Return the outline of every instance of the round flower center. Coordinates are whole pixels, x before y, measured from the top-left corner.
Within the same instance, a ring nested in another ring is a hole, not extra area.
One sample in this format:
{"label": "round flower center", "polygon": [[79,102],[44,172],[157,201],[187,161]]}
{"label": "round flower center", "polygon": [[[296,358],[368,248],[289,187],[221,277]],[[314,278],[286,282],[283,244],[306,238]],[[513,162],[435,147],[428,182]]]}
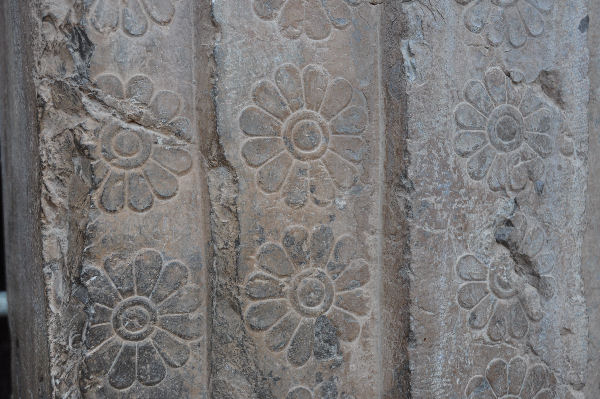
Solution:
{"label": "round flower center", "polygon": [[314,307],[318,305],[323,301],[325,294],[325,288],[323,284],[318,280],[313,278],[309,278],[302,281],[299,286],[298,291],[299,300],[302,305],[309,307]]}
{"label": "round flower center", "polygon": [[130,169],[142,166],[150,156],[152,148],[152,138],[149,134],[122,128],[115,126],[109,126],[102,134],[102,154],[107,161],[114,166],[125,169]]}
{"label": "round flower center", "polygon": [[524,138],[524,127],[523,118],[519,110],[513,106],[508,104],[502,104],[494,109],[490,114],[486,128],[491,144],[499,151],[504,152],[508,152],[518,149]]}
{"label": "round flower center", "polygon": [[123,156],[130,157],[136,154],[140,150],[141,144],[139,137],[130,131],[122,130],[116,136],[113,143],[116,152]]}
{"label": "round flower center", "polygon": [[489,278],[489,284],[490,288],[498,298],[507,299],[512,297],[517,294],[519,283],[519,276],[515,273],[513,269],[505,266],[499,266],[498,265],[490,267]]}
{"label": "round flower center", "polygon": [[153,332],[157,317],[157,313],[152,303],[145,298],[139,297],[134,297],[125,300],[118,304],[114,310],[112,319],[113,327],[118,335],[125,340],[134,341],[138,341],[146,338]]}
{"label": "round flower center", "polygon": [[498,136],[502,141],[507,142],[514,140],[517,135],[519,131],[519,126],[517,121],[513,117],[509,116],[502,116],[498,121],[496,125],[496,131]]}
{"label": "round flower center", "polygon": [[315,149],[320,143],[321,139],[321,133],[319,125],[315,121],[309,120],[303,120],[296,124],[293,129],[293,142],[296,147],[304,151],[311,151]]}

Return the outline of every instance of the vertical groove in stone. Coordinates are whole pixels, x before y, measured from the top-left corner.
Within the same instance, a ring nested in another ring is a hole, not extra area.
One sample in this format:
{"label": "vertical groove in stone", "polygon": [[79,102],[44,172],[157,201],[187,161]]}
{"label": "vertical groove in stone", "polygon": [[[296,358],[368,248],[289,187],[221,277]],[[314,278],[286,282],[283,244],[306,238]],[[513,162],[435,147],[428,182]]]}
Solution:
{"label": "vertical groove in stone", "polygon": [[406,76],[404,68],[404,58],[399,44],[406,36],[406,15],[400,2],[384,2],[381,17],[380,37],[382,74],[381,79],[385,117],[384,152],[384,171],[382,207],[383,239],[381,310],[381,355],[383,382],[382,399],[406,399],[411,397],[411,380],[408,351],[410,340],[410,248],[409,244],[410,236],[408,221],[411,206],[410,197],[412,189],[407,175],[408,151],[406,144],[408,134],[406,120],[407,105]]}

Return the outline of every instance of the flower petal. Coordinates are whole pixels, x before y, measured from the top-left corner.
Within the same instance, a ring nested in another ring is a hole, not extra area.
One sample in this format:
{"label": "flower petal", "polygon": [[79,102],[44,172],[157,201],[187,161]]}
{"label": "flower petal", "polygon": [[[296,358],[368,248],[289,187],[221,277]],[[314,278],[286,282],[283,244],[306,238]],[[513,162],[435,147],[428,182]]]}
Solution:
{"label": "flower petal", "polygon": [[548,373],[546,368],[542,364],[538,364],[529,368],[527,372],[521,393],[521,398],[526,399],[531,399],[540,391],[548,386]]}
{"label": "flower petal", "polygon": [[186,363],[190,356],[190,350],[187,344],[181,342],[173,336],[165,331],[158,329],[152,339],[159,353],[167,365],[174,368],[181,367]]}
{"label": "flower petal", "polygon": [[287,229],[287,230],[282,241],[284,247],[289,257],[296,266],[300,269],[302,269],[308,266],[310,254],[308,244],[308,232],[302,227],[298,226],[294,226]]}
{"label": "flower petal", "polygon": [[542,108],[532,113],[524,118],[524,125],[526,130],[530,132],[543,133],[547,133],[551,131],[555,123],[554,116],[552,112],[546,108]]}
{"label": "flower petal", "polygon": [[136,294],[149,297],[153,290],[159,275],[163,262],[160,253],[154,250],[145,250],[136,256],[134,263],[134,267],[136,286]]}
{"label": "flower petal", "polygon": [[360,323],[353,315],[336,308],[334,306],[327,316],[336,329],[337,335],[342,341],[349,342],[353,342],[357,338],[360,333]]}
{"label": "flower petal", "polygon": [[155,116],[163,123],[166,123],[173,119],[178,113],[180,108],[181,102],[179,96],[175,93],[171,91],[164,90],[157,93],[151,103],[150,107]]}
{"label": "flower petal", "polygon": [[459,126],[466,129],[471,130],[484,130],[486,127],[486,118],[480,113],[471,105],[469,103],[463,102],[458,105],[455,110],[455,119]]}
{"label": "flower petal", "polygon": [[159,314],[179,314],[190,313],[198,309],[202,302],[202,289],[196,284],[182,287],[176,293],[164,300],[158,308]]}
{"label": "flower petal", "polygon": [[109,212],[117,212],[124,208],[125,200],[125,178],[124,174],[120,173],[111,172],[103,187],[102,193],[100,197],[100,203],[105,210]]}
{"label": "flower petal", "polygon": [[93,306],[93,312],[90,317],[90,322],[93,325],[97,324],[110,323],[112,319],[112,309],[100,304],[96,303]]}
{"label": "flower petal", "polygon": [[91,354],[86,354],[85,363],[89,373],[93,374],[102,375],[108,374],[115,360],[121,349],[121,341],[117,339],[113,339],[106,342],[94,350]]}
{"label": "flower petal", "polygon": [[318,0],[305,0],[305,17],[303,25],[305,33],[309,39],[320,40],[327,38],[331,31],[331,27],[330,22],[322,7]]}
{"label": "flower petal", "polygon": [[497,46],[501,44],[504,40],[506,29],[504,12],[502,7],[494,7],[491,11],[488,18],[488,27],[486,35],[489,43],[493,46]]}
{"label": "flower petal", "polygon": [[334,183],[323,163],[320,161],[311,162],[311,168],[309,172],[309,177],[310,181],[309,186],[309,190],[314,203],[320,206],[326,206],[330,204],[335,195]]}
{"label": "flower petal", "polygon": [[288,153],[284,152],[279,155],[275,158],[264,165],[260,168],[256,176],[258,185],[267,193],[273,193],[278,191],[281,187],[289,171],[292,164],[292,159]]}
{"label": "flower petal", "polygon": [[125,0],[124,7],[122,11],[122,18],[123,30],[133,36],[140,36],[146,33],[148,23],[141,6],[138,0]]}
{"label": "flower petal", "polygon": [[506,156],[503,154],[498,154],[494,160],[491,166],[489,173],[488,180],[488,184],[489,188],[493,191],[502,191],[507,188],[508,180],[508,169]]}
{"label": "flower petal", "polygon": [[533,259],[541,250],[545,242],[546,238],[543,228],[537,225],[532,227],[521,242],[519,248],[523,253]]}
{"label": "flower petal", "polygon": [[303,69],[304,96],[307,108],[315,111],[319,110],[327,88],[328,76],[322,67],[315,65],[309,65]]}
{"label": "flower petal", "polygon": [[314,326],[314,335],[313,354],[318,361],[323,361],[335,358],[340,352],[340,345],[335,327],[327,316],[321,315],[315,319]]}
{"label": "flower petal", "polygon": [[543,11],[549,11],[551,10],[554,3],[554,0],[530,0],[531,3],[540,10]]}
{"label": "flower petal", "polygon": [[526,374],[527,366],[526,362],[523,358],[519,357],[514,357],[510,362],[508,366],[508,378],[509,394],[516,395],[520,393],[522,386],[523,381]]}
{"label": "flower petal", "polygon": [[153,195],[148,183],[141,173],[134,172],[129,174],[128,183],[128,201],[129,205],[133,210],[141,212],[151,208],[153,204]]}
{"label": "flower petal", "polygon": [[136,75],[127,82],[126,93],[127,98],[131,99],[142,104],[147,104],[150,102],[154,90],[153,83],[147,76],[143,75]]}
{"label": "flower petal", "polygon": [[194,135],[193,135],[191,126],[191,122],[188,118],[184,117],[177,117],[170,121],[168,125],[172,130],[174,136],[180,139],[190,142],[194,139]]}
{"label": "flower petal", "polygon": [[306,203],[308,196],[308,165],[304,162],[294,162],[293,166],[287,182],[284,188],[285,203],[292,208],[296,209],[302,207]]}
{"label": "flower petal", "polygon": [[189,340],[199,338],[203,333],[203,321],[201,317],[197,316],[192,316],[185,314],[179,315],[171,315],[161,316],[159,319],[159,324],[161,328],[185,340]]}
{"label": "flower petal", "polygon": [[519,109],[524,117],[525,117],[534,112],[545,106],[544,102],[540,96],[535,93],[532,88],[528,88],[523,95]]}
{"label": "flower petal", "polygon": [[363,139],[359,137],[343,136],[333,136],[330,141],[330,146],[329,148],[348,161],[355,163],[360,163],[368,150]]}
{"label": "flower petal", "polygon": [[314,326],[312,320],[308,320],[304,319],[296,331],[288,349],[288,354],[287,352],[288,359],[292,365],[299,367],[305,364],[309,359],[313,350],[314,334]]}
{"label": "flower petal", "polygon": [[508,30],[508,36],[509,40],[513,47],[517,48],[523,46],[527,39],[527,34],[524,26],[518,11],[516,7],[507,7],[505,11],[507,20]]}
{"label": "flower petal", "polygon": [[456,136],[455,143],[454,147],[457,154],[462,157],[468,157],[484,146],[487,142],[487,136],[485,132],[481,131],[459,131]]}
{"label": "flower petal", "polygon": [[339,278],[340,274],[344,271],[357,255],[356,251],[357,247],[357,244],[353,237],[349,235],[344,235],[339,238],[335,245],[330,262],[327,265],[327,271],[334,280]]}
{"label": "flower petal", "polygon": [[256,274],[250,278],[246,285],[246,294],[251,298],[257,300],[264,299],[283,298],[284,294],[283,289],[284,287],[282,282],[274,278],[264,274]]}
{"label": "flower petal", "polygon": [[497,399],[493,392],[486,378],[482,376],[478,375],[470,379],[465,390],[465,395],[467,399]]}
{"label": "flower petal", "polygon": [[135,294],[134,278],[133,273],[133,265],[125,257],[118,254],[113,254],[105,259],[104,264],[104,268],[116,288],[124,298]]}
{"label": "flower petal", "polygon": [[286,394],[286,399],[313,399],[311,392],[307,389],[303,387],[297,387],[288,392],[287,396]]}
{"label": "flower petal", "polygon": [[506,333],[507,321],[507,311],[506,307],[502,303],[498,303],[493,314],[491,319],[488,325],[487,333],[489,337],[492,341],[499,341],[504,339]]}
{"label": "flower petal", "polygon": [[154,162],[147,162],[143,170],[147,179],[148,179],[155,194],[160,198],[165,199],[173,197],[177,193],[178,187],[178,183],[176,177],[166,170]]}
{"label": "flower petal", "polygon": [[175,8],[170,0],[143,0],[146,6],[146,9],[151,18],[158,24],[167,24],[171,22],[173,17],[175,13]]}
{"label": "flower petal", "polygon": [[101,33],[107,33],[116,29],[119,21],[119,9],[118,0],[98,0],[92,14],[91,21],[94,27]]}
{"label": "flower petal", "polygon": [[283,98],[274,84],[268,81],[260,81],[253,91],[253,98],[255,103],[264,110],[279,119],[283,121],[290,115],[290,111],[284,98]]}
{"label": "flower petal", "polygon": [[291,340],[292,336],[301,320],[295,312],[289,312],[269,330],[265,336],[265,343],[270,350],[275,352],[279,352],[283,350]]}
{"label": "flower petal", "polygon": [[458,291],[457,295],[457,299],[460,306],[465,309],[471,309],[481,301],[489,292],[487,287],[487,283],[477,282],[470,282],[461,286]]}
{"label": "flower petal", "polygon": [[476,329],[481,329],[485,327],[490,319],[494,306],[496,302],[492,295],[487,295],[470,311],[468,323],[471,328]]}
{"label": "flower petal", "polygon": [[278,244],[268,243],[261,247],[257,255],[257,265],[261,268],[274,275],[280,277],[284,277],[291,276],[294,272],[294,268],[283,249]]}
{"label": "flower petal", "polygon": [[543,134],[539,134],[527,132],[525,138],[530,147],[540,155],[541,157],[546,158],[552,153],[553,149],[553,140],[547,135]]}
{"label": "flower petal", "polygon": [[536,399],[555,399],[555,395],[553,393],[551,389],[543,389],[533,398]]}
{"label": "flower petal", "polygon": [[357,135],[361,133],[365,130],[368,120],[367,113],[363,107],[351,106],[344,110],[331,121],[331,128],[334,134],[343,135]]}
{"label": "flower petal", "polygon": [[519,297],[527,315],[531,320],[535,321],[539,321],[543,317],[543,313],[539,295],[536,289],[527,284],[523,290],[520,294]]}
{"label": "flower petal", "polygon": [[102,91],[107,94],[119,99],[122,99],[124,95],[123,89],[123,85],[118,77],[114,75],[110,74],[104,74],[97,77],[95,81],[96,86]]}
{"label": "flower petal", "polygon": [[303,24],[305,17],[305,11],[304,0],[288,0],[283,7],[279,21],[279,28],[284,36],[290,39],[297,39],[302,33]]}
{"label": "flower petal", "polygon": [[496,155],[496,152],[491,145],[487,145],[477,153],[470,158],[467,163],[467,168],[469,176],[474,180],[478,181],[483,179],[486,175]]}
{"label": "flower petal", "polygon": [[483,281],[487,278],[487,274],[488,270],[487,266],[478,260],[475,256],[471,255],[465,255],[460,258],[457,263],[457,273],[460,278],[466,281]]}
{"label": "flower petal", "polygon": [[335,28],[341,29],[345,28],[351,22],[352,18],[351,10],[349,8],[342,0],[322,0],[322,2],[328,17]]}
{"label": "flower petal", "polygon": [[521,304],[516,300],[511,306],[509,316],[509,332],[512,337],[519,339],[525,336],[528,330],[528,321],[524,311]]}
{"label": "flower petal", "polygon": [[543,298],[547,300],[552,298],[555,294],[557,290],[557,286],[555,278],[551,276],[541,276],[538,285],[538,290],[540,294]]}
{"label": "flower petal", "polygon": [[186,266],[177,261],[173,261],[165,265],[159,278],[154,288],[150,297],[153,302],[158,304],[186,283],[188,278],[188,270]]}
{"label": "flower petal", "polygon": [[119,294],[112,284],[108,279],[103,272],[94,267],[85,266],[81,275],[81,279],[84,283],[87,289],[90,300],[94,302],[102,304],[112,309],[120,299]]}
{"label": "flower petal", "polygon": [[350,163],[331,151],[327,151],[322,159],[330,175],[333,179],[338,187],[342,189],[348,189],[354,185],[358,180],[358,170]]}
{"label": "flower petal", "polygon": [[152,386],[157,384],[163,380],[166,375],[166,371],[162,360],[154,346],[149,342],[146,342],[138,344],[137,365],[137,378],[140,383],[147,386]]}
{"label": "flower petal", "polygon": [[120,352],[108,375],[111,386],[118,389],[124,389],[130,387],[135,380],[136,360],[136,349],[135,345],[125,344],[122,347]]}
{"label": "flower petal", "polygon": [[522,163],[510,169],[510,188],[514,191],[519,191],[524,189],[529,179],[528,177],[528,173],[526,164]]}
{"label": "flower petal", "polygon": [[470,80],[465,86],[464,91],[464,95],[466,100],[477,109],[485,115],[489,115],[494,108],[494,104],[482,82],[475,80]]}
{"label": "flower petal", "polygon": [[501,68],[495,67],[488,70],[485,75],[484,79],[487,90],[489,94],[496,104],[503,104],[507,102],[507,78]]}
{"label": "flower petal", "polygon": [[254,0],[253,7],[255,12],[259,18],[267,20],[271,20],[275,17],[276,13],[281,7],[284,4],[285,0]]}
{"label": "flower petal", "polygon": [[280,67],[275,74],[275,82],[280,91],[287,101],[288,105],[292,111],[296,111],[304,106],[304,98],[302,88],[302,84],[299,70],[293,64],[287,64]]}
{"label": "flower petal", "polygon": [[468,7],[464,14],[464,19],[466,27],[473,33],[477,33],[481,32],[486,24],[487,17],[490,11],[489,8],[489,1],[476,1]]}
{"label": "flower petal", "polygon": [[192,159],[190,153],[186,150],[179,148],[170,146],[166,147],[160,146],[156,146],[153,151],[152,158],[165,168],[177,174],[183,174],[191,168],[192,164]]}
{"label": "flower petal", "polygon": [[272,326],[288,312],[287,303],[285,300],[271,300],[256,303],[251,305],[246,312],[245,319],[252,330],[259,331],[263,331],[268,329]]}
{"label": "flower petal", "polygon": [[493,359],[488,365],[486,369],[486,378],[490,384],[493,390],[497,397],[502,397],[507,393],[508,389],[508,383],[507,364],[504,360],[500,359]]}
{"label": "flower petal", "polygon": [[240,129],[249,136],[262,136],[266,137],[273,136],[279,136],[281,128],[281,123],[275,118],[256,107],[247,107],[240,116],[239,121]]}
{"label": "flower petal", "polygon": [[89,328],[86,333],[86,337],[85,341],[87,349],[92,349],[97,347],[106,341],[114,336],[114,330],[111,324],[102,324],[100,325],[96,325]]}
{"label": "flower petal", "polygon": [[336,292],[349,291],[363,286],[369,281],[370,277],[369,266],[366,261],[361,259],[357,260],[353,260],[348,268],[336,279],[335,284]]}
{"label": "flower petal", "polygon": [[526,28],[530,35],[534,37],[538,36],[542,34],[544,30],[544,21],[542,16],[540,12],[530,4],[526,1],[521,1],[517,3],[521,15]]}
{"label": "flower petal", "polygon": [[349,312],[362,316],[367,314],[369,310],[369,297],[361,290],[354,290],[348,292],[337,294],[335,305],[340,308]]}
{"label": "flower petal", "polygon": [[350,103],[353,93],[352,85],[345,79],[341,78],[337,78],[328,86],[320,111],[321,115],[327,120],[329,120],[335,116],[345,108]]}

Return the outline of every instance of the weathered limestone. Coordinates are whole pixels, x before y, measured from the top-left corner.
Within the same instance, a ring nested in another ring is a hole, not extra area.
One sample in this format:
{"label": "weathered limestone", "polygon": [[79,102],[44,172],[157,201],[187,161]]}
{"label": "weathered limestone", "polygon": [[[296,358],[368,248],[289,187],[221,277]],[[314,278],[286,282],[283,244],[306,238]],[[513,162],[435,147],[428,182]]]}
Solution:
{"label": "weathered limestone", "polygon": [[513,0],[378,1],[374,0],[11,0],[3,3],[3,62],[2,161],[8,237],[11,320],[14,336],[16,397],[107,398],[276,398],[280,399],[451,398],[594,398],[598,396],[598,258],[597,206],[596,101],[588,98],[597,84],[598,27],[591,23],[598,7],[585,1]]}

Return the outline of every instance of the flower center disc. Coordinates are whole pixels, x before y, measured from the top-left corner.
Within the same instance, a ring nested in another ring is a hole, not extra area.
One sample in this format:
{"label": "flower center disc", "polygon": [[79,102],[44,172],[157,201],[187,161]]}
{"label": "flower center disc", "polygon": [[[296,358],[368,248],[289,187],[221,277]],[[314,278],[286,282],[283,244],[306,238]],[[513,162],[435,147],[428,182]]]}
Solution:
{"label": "flower center disc", "polygon": [[152,148],[152,138],[149,134],[122,128],[116,126],[112,126],[102,132],[101,141],[102,146],[101,148],[103,157],[112,165],[124,169],[130,169],[142,166],[150,156]]}
{"label": "flower center disc", "polygon": [[507,104],[503,104],[493,110],[488,118],[487,131],[490,141],[497,150],[504,152],[509,152],[517,149],[522,143],[524,135],[524,127],[523,118],[520,112],[514,106]]}
{"label": "flower center disc", "polygon": [[115,150],[118,154],[126,157],[130,157],[136,154],[140,149],[141,145],[139,137],[130,131],[122,130],[116,136],[113,143]]}
{"label": "flower center disc", "polygon": [[309,120],[302,120],[295,125],[293,129],[293,142],[296,147],[304,151],[311,151],[315,149],[320,143],[321,139],[321,133],[319,125],[315,121]]}
{"label": "flower center disc", "polygon": [[491,267],[489,274],[489,284],[490,288],[499,299],[507,299],[512,297],[517,294],[519,282],[518,277],[515,272],[504,267]]}
{"label": "flower center disc", "polygon": [[334,296],[334,289],[333,284],[329,277],[322,270],[316,269],[309,269],[301,272],[294,276],[291,289],[289,293],[290,300],[295,309],[302,315],[309,317],[316,317],[326,312],[330,307],[333,302]]}
{"label": "flower center disc", "polygon": [[326,121],[316,112],[308,110],[302,110],[294,113],[285,121],[282,131],[282,135],[287,149],[297,159],[306,161],[316,159],[322,156],[327,149],[329,140],[329,129]]}
{"label": "flower center disc", "polygon": [[114,329],[119,336],[126,340],[133,341],[139,341],[144,339],[152,333],[157,319],[157,314],[152,304],[145,298],[138,297],[136,298],[128,298],[117,305],[113,312],[113,316],[112,320]]}

